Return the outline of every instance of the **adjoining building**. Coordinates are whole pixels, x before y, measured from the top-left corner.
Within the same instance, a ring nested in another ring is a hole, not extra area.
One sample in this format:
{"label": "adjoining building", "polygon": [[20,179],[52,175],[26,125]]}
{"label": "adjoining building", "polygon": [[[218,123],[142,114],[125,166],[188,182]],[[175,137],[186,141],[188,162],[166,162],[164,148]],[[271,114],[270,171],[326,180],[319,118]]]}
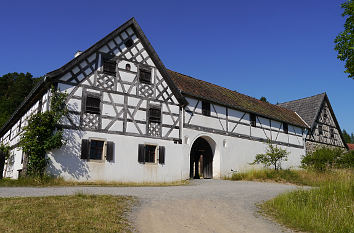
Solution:
{"label": "adjoining building", "polygon": [[331,147],[339,147],[344,149],[348,149],[347,145],[344,141],[343,135],[337,120],[326,93],[322,93],[317,95],[297,100],[295,100],[279,104],[277,105],[293,111],[300,115],[300,116],[310,127],[306,136],[306,148],[307,152],[313,152],[316,148],[324,146]]}
{"label": "adjoining building", "polygon": [[47,154],[49,161],[47,172],[65,179],[82,181],[95,180],[130,182],[160,182],[202,177],[207,178],[218,178],[229,175],[232,170],[248,169],[256,154],[265,152],[267,146],[265,142],[269,140],[290,152],[288,161],[283,164],[284,168],[300,166],[301,156],[307,152],[305,140],[311,125],[293,110],[281,106],[273,105],[222,87],[166,69],[138,24],[133,18],[84,51],[75,55],[75,58],[60,68],[46,74],[0,131],[1,142],[12,146],[11,157],[6,161],[5,177],[17,178],[23,168],[24,154],[17,146],[22,130],[32,113],[48,111],[50,107],[50,86],[54,85],[56,89],[69,94],[66,101],[70,114],[61,121],[67,143],[61,148]]}

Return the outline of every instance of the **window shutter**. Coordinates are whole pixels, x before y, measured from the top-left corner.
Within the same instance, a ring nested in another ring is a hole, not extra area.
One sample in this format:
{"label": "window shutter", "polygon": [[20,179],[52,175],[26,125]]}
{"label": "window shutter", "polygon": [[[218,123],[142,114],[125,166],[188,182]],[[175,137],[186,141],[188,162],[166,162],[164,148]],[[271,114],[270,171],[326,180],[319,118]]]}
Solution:
{"label": "window shutter", "polygon": [[138,162],[141,163],[145,163],[145,145],[143,144],[139,144],[138,151]]}
{"label": "window shutter", "polygon": [[85,139],[82,139],[81,150],[81,159],[88,159],[89,157],[89,140]]}
{"label": "window shutter", "polygon": [[114,146],[114,142],[110,141],[107,142],[106,158],[107,161],[113,161]]}
{"label": "window shutter", "polygon": [[165,164],[165,147],[163,146],[159,146],[159,163],[161,164]]}

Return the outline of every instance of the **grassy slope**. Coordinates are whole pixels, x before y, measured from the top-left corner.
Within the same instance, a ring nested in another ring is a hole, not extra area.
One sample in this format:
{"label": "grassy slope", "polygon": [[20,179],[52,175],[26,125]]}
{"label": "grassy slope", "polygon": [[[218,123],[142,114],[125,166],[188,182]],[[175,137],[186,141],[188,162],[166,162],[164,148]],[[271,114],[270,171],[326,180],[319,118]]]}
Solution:
{"label": "grassy slope", "polygon": [[39,197],[23,198],[0,198],[0,232],[130,232],[130,226],[126,218],[126,214],[130,209],[134,199],[127,197],[79,195],[72,196]]}
{"label": "grassy slope", "polygon": [[236,180],[249,180],[268,181],[285,182],[303,185],[317,186],[311,190],[300,190],[282,194],[272,200],[268,201],[261,205],[261,208],[265,214],[270,215],[278,221],[285,225],[299,230],[313,232],[338,232],[345,233],[354,232],[354,170],[338,170],[323,172],[319,172],[303,170],[296,171],[286,170],[276,172],[271,170],[259,170],[235,174],[229,179]]}

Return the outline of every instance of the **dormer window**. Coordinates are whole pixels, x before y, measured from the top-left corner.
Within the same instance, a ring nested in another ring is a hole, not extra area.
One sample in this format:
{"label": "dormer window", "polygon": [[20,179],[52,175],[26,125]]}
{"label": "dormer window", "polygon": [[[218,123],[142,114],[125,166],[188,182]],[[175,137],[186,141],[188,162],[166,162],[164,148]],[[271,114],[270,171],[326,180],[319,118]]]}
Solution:
{"label": "dormer window", "polygon": [[116,62],[111,60],[105,59],[103,61],[103,72],[106,74],[115,76],[116,74]]}
{"label": "dormer window", "polygon": [[145,68],[146,67],[142,67],[140,68],[139,69],[139,82],[142,83],[147,84],[151,84],[151,69]]}
{"label": "dormer window", "polygon": [[202,114],[205,116],[210,116],[210,103],[206,101],[202,101]]}

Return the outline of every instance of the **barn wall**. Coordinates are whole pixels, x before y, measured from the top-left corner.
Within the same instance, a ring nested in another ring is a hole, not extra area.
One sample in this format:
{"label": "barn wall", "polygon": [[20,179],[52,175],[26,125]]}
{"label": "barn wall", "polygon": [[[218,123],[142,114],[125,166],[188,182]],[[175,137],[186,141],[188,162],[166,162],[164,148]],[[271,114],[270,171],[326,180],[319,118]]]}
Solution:
{"label": "barn wall", "polygon": [[[184,142],[187,146],[184,152],[188,157],[187,165],[189,162],[189,154],[194,141],[201,136],[208,141],[211,146],[214,153],[213,164],[213,174],[214,178],[218,178],[231,175],[231,170],[236,171],[241,171],[262,166],[252,166],[248,164],[254,161],[256,154],[265,152],[267,146],[265,143],[241,138],[194,130],[190,129],[184,129]],[[305,148],[301,148],[285,146],[279,146],[289,152],[288,161],[282,163],[282,168],[298,168],[301,163],[301,159],[302,155],[305,155]]]}
{"label": "barn wall", "polygon": [[[48,167],[47,172],[53,175],[60,176],[67,180],[89,181],[92,180],[130,182],[169,182],[188,178],[188,159],[183,153],[184,145],[176,144],[172,141],[129,136],[72,130],[65,130],[64,136],[70,139],[67,144],[60,149],[52,152],[48,156],[50,162]],[[81,152],[81,140],[90,138],[91,137],[105,139],[114,142],[114,157],[112,162],[104,161],[88,161],[80,158]],[[160,146],[165,146],[165,164],[153,163],[148,163],[142,164],[138,162],[138,144],[152,144]]]}

